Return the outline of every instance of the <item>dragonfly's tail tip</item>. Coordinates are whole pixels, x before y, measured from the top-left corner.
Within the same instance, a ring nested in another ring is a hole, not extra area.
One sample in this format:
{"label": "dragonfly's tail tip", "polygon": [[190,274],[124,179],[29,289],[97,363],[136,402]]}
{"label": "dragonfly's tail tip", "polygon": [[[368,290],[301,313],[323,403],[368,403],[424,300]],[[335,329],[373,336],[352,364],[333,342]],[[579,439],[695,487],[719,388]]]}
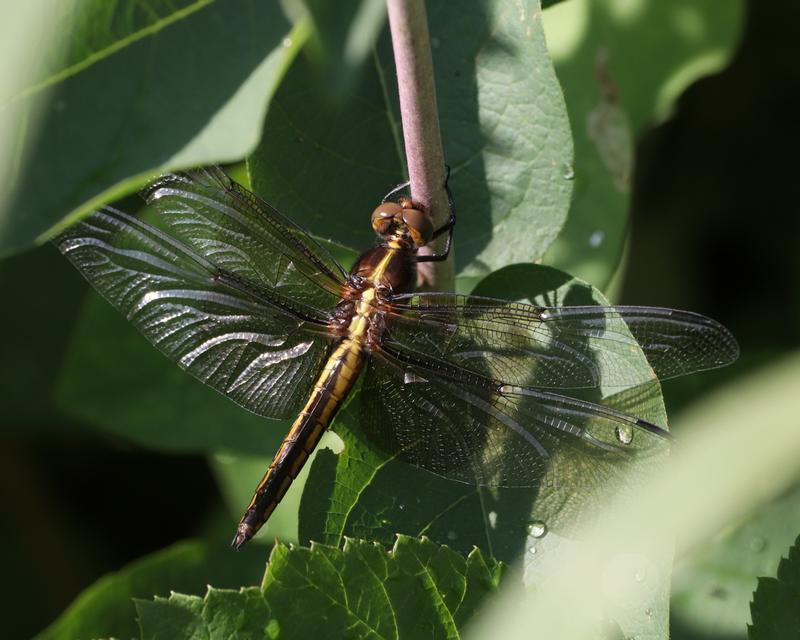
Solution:
{"label": "dragonfly's tail tip", "polygon": [[249,525],[245,523],[240,523],[235,536],[231,543],[231,547],[236,551],[239,551],[252,537],[255,533]]}

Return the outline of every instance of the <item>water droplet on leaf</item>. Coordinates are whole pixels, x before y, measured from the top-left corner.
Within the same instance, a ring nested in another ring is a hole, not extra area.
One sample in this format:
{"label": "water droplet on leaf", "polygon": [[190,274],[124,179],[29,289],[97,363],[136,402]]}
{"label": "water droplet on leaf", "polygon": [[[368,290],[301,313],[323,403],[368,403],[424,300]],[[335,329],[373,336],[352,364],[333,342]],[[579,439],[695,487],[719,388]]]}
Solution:
{"label": "water droplet on leaf", "polygon": [[547,527],[545,523],[541,521],[535,520],[528,523],[526,528],[529,535],[535,538],[542,538],[547,532]]}
{"label": "water droplet on leaf", "polygon": [[755,536],[750,542],[749,546],[752,551],[757,553],[763,551],[766,547],[766,540],[760,536]]}
{"label": "water droplet on leaf", "polygon": [[615,434],[619,442],[623,444],[627,445],[631,443],[633,439],[633,431],[632,427],[628,426],[616,426],[615,429]]}

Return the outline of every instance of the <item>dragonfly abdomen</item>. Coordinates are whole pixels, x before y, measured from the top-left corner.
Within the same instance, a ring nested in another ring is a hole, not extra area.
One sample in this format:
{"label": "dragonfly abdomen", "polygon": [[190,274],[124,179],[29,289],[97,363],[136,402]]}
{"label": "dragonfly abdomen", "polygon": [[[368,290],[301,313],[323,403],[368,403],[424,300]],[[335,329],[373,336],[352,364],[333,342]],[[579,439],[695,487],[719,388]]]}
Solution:
{"label": "dragonfly abdomen", "polygon": [[334,347],[315,385],[305,406],[296,419],[280,446],[273,460],[255,491],[250,503],[238,526],[232,545],[237,550],[254,536],[275,509],[310,456],[358,377],[364,361],[363,347],[359,340],[345,338]]}

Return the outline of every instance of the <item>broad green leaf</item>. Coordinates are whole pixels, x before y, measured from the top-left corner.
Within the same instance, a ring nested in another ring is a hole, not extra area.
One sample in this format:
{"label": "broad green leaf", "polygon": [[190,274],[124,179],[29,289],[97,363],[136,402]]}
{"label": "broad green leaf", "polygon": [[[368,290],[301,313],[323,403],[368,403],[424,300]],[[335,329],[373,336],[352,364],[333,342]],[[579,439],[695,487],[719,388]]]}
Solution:
{"label": "broad green leaf", "polygon": [[753,625],[748,625],[748,639],[753,640],[779,640],[792,637],[800,637],[800,537],[789,550],[788,557],[782,558],[777,569],[777,578],[767,577],[760,578],[750,606]]}
{"label": "broad green leaf", "polygon": [[[542,256],[563,225],[570,199],[572,147],[564,103],[544,42],[539,4],[535,1],[494,0],[468,11],[455,11],[443,0],[427,4],[433,50],[441,125],[459,215],[456,257],[458,271],[463,275],[480,275],[511,262],[531,261]],[[289,69],[268,113],[261,144],[248,160],[254,190],[320,237],[331,238],[347,246],[362,249],[375,242],[367,217],[383,194],[403,178],[404,154],[397,105],[395,77],[388,37],[385,31],[372,62],[341,100],[330,101],[311,63],[300,55]]]}
{"label": "broad green leaf", "polygon": [[[67,56],[61,65],[50,64],[51,74],[4,103],[19,122],[13,155],[18,159],[19,174],[4,174],[3,191],[13,193],[4,211],[0,211],[0,251],[19,249],[52,234],[56,228],[133,188],[158,169],[190,166],[240,158],[256,145],[270,96],[303,36],[303,27],[294,30],[295,46],[287,37],[291,29],[277,3],[240,0],[231,3],[197,0],[192,3],[144,2],[130,5],[131,12],[109,12],[107,3],[91,2],[74,22],[74,32],[65,44]],[[33,115],[34,102],[44,106]]]}
{"label": "broad green leaf", "polygon": [[605,290],[620,261],[627,231],[635,142],[644,131],[669,117],[680,94],[697,79],[721,70],[729,61],[737,45],[744,16],[744,3],[738,0],[722,3],[677,0],[668,2],[620,2],[616,0],[571,0],[543,13],[548,45],[566,98],[575,146],[573,202],[564,229],[545,257],[545,262],[582,278]]}
{"label": "broad green leaf", "polygon": [[71,5],[60,0],[38,0],[40,8],[56,15],[61,27],[54,42],[42,50],[42,56],[28,92],[40,90],[43,86],[53,84],[84,69],[98,60],[113,54],[113,52],[185,18],[214,0],[141,0],[137,2],[129,2],[122,6],[109,3],[104,0],[82,0]]}
{"label": "broad green leaf", "polygon": [[57,406],[69,416],[144,446],[173,451],[232,451],[252,455],[272,455],[288,429],[287,422],[262,419],[243,409],[187,374],[157,351],[127,321],[99,296],[92,294],[87,298],[62,367],[56,395]]}
{"label": "broad green leaf", "polygon": [[[534,489],[484,489],[446,480],[381,454],[358,430],[359,398],[357,394],[343,410],[332,427],[345,443],[342,454],[320,451],[312,468],[300,508],[300,542],[314,540],[337,546],[346,535],[391,544],[395,532],[416,536],[422,535],[466,553],[475,545],[493,557],[510,562],[525,554],[526,571],[535,582],[536,564],[548,556],[547,547],[568,540],[574,529],[592,519],[595,500],[613,487],[614,473],[635,473],[663,463],[664,446],[641,433],[634,440],[642,447],[628,465],[620,461],[619,467],[585,468],[570,457],[554,455],[558,478],[552,485]],[[587,285],[553,269],[531,265],[517,265],[495,273],[477,288],[477,295],[494,295],[548,305],[605,303],[601,295]],[[594,399],[665,425],[666,421],[660,389],[656,383],[649,388],[607,391]],[[666,629],[668,586],[660,583],[647,606],[635,603],[640,619],[649,608],[648,626],[655,622]],[[626,632],[637,627],[643,620],[629,618],[624,621]],[[640,366],[649,367],[642,354]]]}
{"label": "broad green leaf", "polygon": [[105,576],[86,589],[55,622],[37,636],[37,640],[81,640],[104,636],[127,638],[138,635],[133,598],[149,598],[156,593],[167,593],[174,590],[189,593],[202,593],[210,582],[222,587],[232,587],[247,584],[257,584],[261,571],[263,550],[257,546],[242,553],[234,553],[223,543],[216,541],[212,543],[183,542],[138,560],[117,572]]}
{"label": "broad green leaf", "polygon": [[473,617],[482,601],[497,590],[503,573],[501,565],[485,558],[477,548],[465,558],[446,547],[440,547],[426,540],[417,540],[401,536],[388,553],[379,545],[349,539],[342,549],[318,545],[307,548],[288,548],[279,544],[273,550],[261,589],[249,588],[237,592],[209,588],[204,598],[174,594],[168,598],[136,602],[143,638],[306,638],[313,637],[336,638],[350,637],[397,638],[458,638],[466,623]]}
{"label": "broad green leaf", "polygon": [[[800,529],[800,485],[795,484],[778,497],[726,526],[707,542],[694,548],[677,562],[673,576],[672,613],[673,628],[690,635],[745,638],[748,619],[748,602],[760,576],[775,575],[782,552],[791,545]],[[795,430],[799,425],[797,400],[794,391],[800,381],[800,356],[796,353],[734,384],[730,384],[676,416],[683,434],[690,434],[709,424],[726,425],[729,430],[750,430],[755,448],[764,437],[773,438],[779,424]],[[755,477],[749,484],[751,491],[759,492],[766,481]],[[748,448],[742,455],[749,459],[754,455]]]}
{"label": "broad green leaf", "polygon": [[677,562],[673,578],[672,601],[672,615],[674,628],[702,635],[718,635],[734,638],[745,638],[748,619],[748,603],[757,585],[758,576],[774,576],[779,570],[780,555],[794,540],[800,528],[800,485],[777,500],[764,506],[746,520],[723,531],[707,544]]}

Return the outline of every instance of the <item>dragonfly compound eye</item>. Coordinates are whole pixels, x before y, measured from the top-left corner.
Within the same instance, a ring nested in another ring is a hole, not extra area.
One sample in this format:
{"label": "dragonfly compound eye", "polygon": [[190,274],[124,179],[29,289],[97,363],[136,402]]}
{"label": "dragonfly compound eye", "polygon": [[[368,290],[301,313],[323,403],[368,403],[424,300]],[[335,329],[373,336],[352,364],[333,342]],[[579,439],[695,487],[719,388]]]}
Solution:
{"label": "dragonfly compound eye", "polygon": [[434,232],[433,224],[426,212],[415,208],[403,208],[402,217],[404,222],[408,228],[415,245],[419,247],[426,245],[431,239]]}
{"label": "dragonfly compound eye", "polygon": [[372,226],[375,232],[382,236],[387,235],[391,230],[393,224],[400,219],[402,209],[401,205],[395,202],[385,202],[376,207],[371,216]]}

